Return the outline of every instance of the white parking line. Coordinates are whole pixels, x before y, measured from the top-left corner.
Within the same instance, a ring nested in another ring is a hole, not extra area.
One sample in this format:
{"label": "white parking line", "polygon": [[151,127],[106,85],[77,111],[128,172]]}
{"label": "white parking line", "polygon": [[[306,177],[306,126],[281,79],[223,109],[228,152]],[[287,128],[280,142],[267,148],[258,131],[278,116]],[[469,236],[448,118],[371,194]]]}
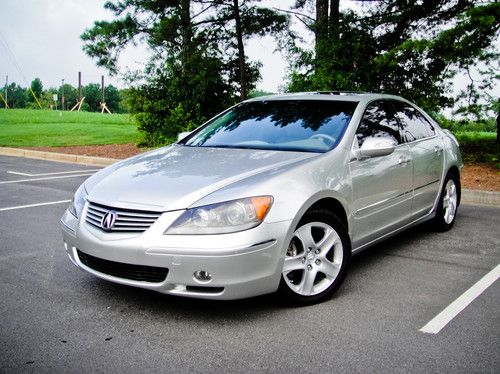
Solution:
{"label": "white parking line", "polygon": [[7,173],[15,175],[18,175],[30,177],[37,177],[54,175],[69,174],[87,172],[95,172],[100,170],[102,169],[87,169],[83,170],[76,170],[72,171],[56,172],[45,173],[33,174],[20,172],[12,171],[7,171]]}
{"label": "white parking line", "polygon": [[499,264],[453,302],[440,313],[419,330],[424,333],[435,334],[439,333],[444,327],[474,300],[500,277],[500,264]]}
{"label": "white parking line", "polygon": [[60,200],[62,201],[57,201],[42,203],[33,204],[18,206],[4,208],[0,208],[0,212],[3,211],[7,211],[12,210],[29,208],[34,207],[59,204],[66,203],[68,203],[72,200]]}
{"label": "white parking line", "polygon": [[5,181],[1,181],[0,184],[6,184],[19,183],[35,181],[53,180],[56,179],[71,178],[75,177],[88,176],[92,175],[95,173],[92,173],[88,174],[84,174],[68,175],[51,177],[33,178],[29,179],[13,180]]}

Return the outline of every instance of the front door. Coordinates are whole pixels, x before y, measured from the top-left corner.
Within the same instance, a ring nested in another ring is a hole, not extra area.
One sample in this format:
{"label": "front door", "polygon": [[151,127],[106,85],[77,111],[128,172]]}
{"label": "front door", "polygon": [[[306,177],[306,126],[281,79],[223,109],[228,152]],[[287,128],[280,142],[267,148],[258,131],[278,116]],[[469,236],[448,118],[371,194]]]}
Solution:
{"label": "front door", "polygon": [[357,131],[354,147],[361,147],[365,139],[369,137],[391,137],[398,144],[394,152],[390,155],[368,158],[359,160],[355,159],[350,162],[350,171],[352,180],[353,196],[352,210],[354,223],[352,233],[353,248],[362,246],[406,223],[409,222],[411,211],[413,183],[412,161],[408,145],[401,142],[399,127],[391,105],[386,101],[380,100],[368,105]]}

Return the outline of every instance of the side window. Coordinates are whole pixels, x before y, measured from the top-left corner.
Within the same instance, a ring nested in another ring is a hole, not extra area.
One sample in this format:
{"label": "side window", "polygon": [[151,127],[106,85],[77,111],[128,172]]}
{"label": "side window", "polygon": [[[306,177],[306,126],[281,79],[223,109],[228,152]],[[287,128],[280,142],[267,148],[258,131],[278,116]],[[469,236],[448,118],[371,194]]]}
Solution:
{"label": "side window", "polygon": [[397,116],[401,124],[403,141],[410,142],[432,136],[436,133],[433,127],[421,113],[415,108],[406,103],[394,101],[393,104],[394,104]]}
{"label": "side window", "polygon": [[361,146],[366,138],[371,137],[389,137],[395,140],[399,145],[400,141],[400,137],[398,123],[395,117],[391,106],[385,101],[378,101],[369,104],[366,109],[360,124],[357,130],[356,135],[358,141],[358,145]]}

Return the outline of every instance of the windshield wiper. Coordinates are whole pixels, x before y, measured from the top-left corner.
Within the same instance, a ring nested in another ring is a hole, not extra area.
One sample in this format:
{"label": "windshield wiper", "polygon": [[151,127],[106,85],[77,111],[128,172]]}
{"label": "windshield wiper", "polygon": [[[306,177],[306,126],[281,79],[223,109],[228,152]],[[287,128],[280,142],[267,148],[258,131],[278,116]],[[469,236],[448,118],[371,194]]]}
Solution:
{"label": "windshield wiper", "polygon": [[255,146],[243,145],[230,145],[220,144],[218,145],[201,145],[201,147],[206,147],[221,148],[225,148],[244,149],[269,149],[267,148],[259,148]]}

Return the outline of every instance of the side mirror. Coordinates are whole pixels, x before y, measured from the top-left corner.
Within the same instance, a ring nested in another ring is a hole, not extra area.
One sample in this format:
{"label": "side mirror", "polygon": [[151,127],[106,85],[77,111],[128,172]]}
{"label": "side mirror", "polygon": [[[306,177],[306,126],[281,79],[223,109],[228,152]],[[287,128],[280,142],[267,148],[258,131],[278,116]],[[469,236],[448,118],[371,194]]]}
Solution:
{"label": "side mirror", "polygon": [[363,158],[376,157],[388,155],[394,152],[397,142],[393,138],[387,137],[369,137],[364,140],[362,145],[356,152],[356,157],[359,159]]}
{"label": "side mirror", "polygon": [[183,139],[191,133],[192,132],[183,132],[179,133],[177,137],[177,141],[179,141]]}

